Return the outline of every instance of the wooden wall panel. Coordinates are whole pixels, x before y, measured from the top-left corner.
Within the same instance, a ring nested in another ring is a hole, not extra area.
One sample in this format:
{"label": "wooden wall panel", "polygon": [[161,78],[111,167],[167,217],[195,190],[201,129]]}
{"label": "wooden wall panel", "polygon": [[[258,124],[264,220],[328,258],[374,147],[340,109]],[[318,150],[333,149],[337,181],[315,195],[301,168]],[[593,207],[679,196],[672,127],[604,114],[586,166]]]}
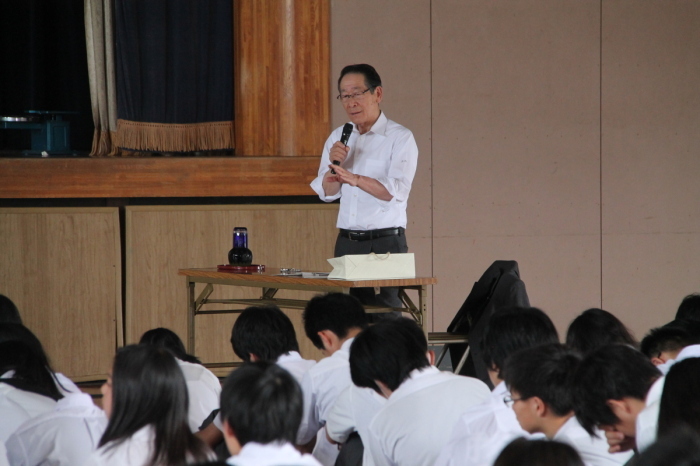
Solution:
{"label": "wooden wall panel", "polygon": [[33,208],[29,209],[0,209],[0,292],[10,297],[19,308],[23,321],[40,339],[55,369],[76,380],[104,379],[110,368],[115,349],[121,342],[121,260],[118,212],[116,208],[83,208],[49,209]]}
{"label": "wooden wall panel", "polygon": [[[272,267],[293,267],[317,271],[331,271],[326,259],[332,257],[336,234],[337,204],[324,205],[245,206],[126,207],[126,263],[127,277],[125,329],[127,343],[136,342],[147,329],[161,326],[170,328],[184,339],[186,328],[186,293],[185,278],[177,275],[178,268],[211,267],[227,262],[227,253],[231,247],[233,227],[240,226],[248,227],[249,243],[256,263]],[[235,360],[228,339],[236,315],[206,315],[197,317],[196,355],[206,362],[218,362]],[[295,324],[302,353],[305,357],[316,358],[320,356],[305,336],[301,325],[300,310],[290,310],[289,314]],[[215,290],[211,298],[258,297],[259,292],[223,287]],[[309,297],[301,292],[280,291],[278,297]],[[220,305],[209,305],[208,309],[221,309]]]}
{"label": "wooden wall panel", "polygon": [[235,4],[234,23],[235,99],[236,155],[255,156],[299,156],[318,155],[329,132],[329,64],[330,60],[329,29],[329,0],[237,0]]}

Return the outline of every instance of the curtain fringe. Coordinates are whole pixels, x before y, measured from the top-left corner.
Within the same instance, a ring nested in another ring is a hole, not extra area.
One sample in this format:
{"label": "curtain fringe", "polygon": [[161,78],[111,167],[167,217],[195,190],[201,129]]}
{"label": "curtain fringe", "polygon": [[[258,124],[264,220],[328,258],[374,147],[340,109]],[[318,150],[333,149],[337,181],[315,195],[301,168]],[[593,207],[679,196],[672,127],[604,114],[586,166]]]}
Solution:
{"label": "curtain fringe", "polygon": [[107,131],[96,129],[95,128],[93,137],[92,148],[89,157],[116,157],[122,155],[118,146],[114,142],[116,139],[116,131]]}
{"label": "curtain fringe", "polygon": [[233,121],[210,122],[187,124],[175,124],[140,122],[119,119],[117,122],[116,145],[120,147],[135,150],[176,152],[189,151],[230,149],[234,148],[234,136]]}

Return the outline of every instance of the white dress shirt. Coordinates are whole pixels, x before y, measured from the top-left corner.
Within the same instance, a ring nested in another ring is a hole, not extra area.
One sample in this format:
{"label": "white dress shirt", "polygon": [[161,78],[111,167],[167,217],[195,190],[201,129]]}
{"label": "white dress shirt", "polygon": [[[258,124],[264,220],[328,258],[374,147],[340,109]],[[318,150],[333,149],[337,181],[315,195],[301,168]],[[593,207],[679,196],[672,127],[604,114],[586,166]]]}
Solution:
{"label": "white dress shirt", "polygon": [[337,228],[356,230],[368,230],[397,227],[406,227],[406,207],[413,179],[417,168],[418,150],[414,137],[410,130],[386,118],[382,111],[379,118],[367,133],[361,135],[355,126],[348,142],[349,152],[342,166],[353,173],[373,178],[380,182],[393,197],[390,201],[382,201],[359,188],[343,182],[339,192],[332,196],[326,196],[322,183],[330,163],[329,152],[334,143],[340,140],[342,127],[335,129],[328,138],[324,146],[317,178],[311,183],[311,187],[325,203],[341,198]]}
{"label": "white dress shirt", "polygon": [[2,442],[0,442],[0,466],[9,466],[9,463],[6,455],[5,444]]}
{"label": "white dress shirt", "polygon": [[303,416],[297,438],[297,444],[302,445],[307,444],[315,435],[317,439],[313,454],[318,461],[325,466],[334,464],[338,454],[338,447],[328,442],[323,428],[326,422],[328,413],[342,391],[352,384],[349,366],[349,353],[353,338],[344,341],[339,350],[318,362],[303,377],[301,386],[304,399]]}
{"label": "white dress shirt", "polygon": [[432,366],[427,368],[412,371],[409,377],[392,393],[387,402],[370,424],[370,439],[369,446],[375,465],[432,465],[435,461],[446,443],[459,417],[469,408],[483,402],[489,398],[491,392],[483,382],[477,379],[440,371]]}
{"label": "white dress shirt", "polygon": [[583,461],[586,466],[615,466],[624,464],[632,457],[632,452],[608,453],[609,446],[603,431],[596,429],[596,433],[597,437],[591,437],[580,424],[574,415],[563,424],[552,439],[567,444],[577,450]]}
{"label": "white dress shirt", "polygon": [[279,443],[261,444],[253,442],[248,442],[242,448],[238,455],[230,457],[227,461],[228,464],[236,466],[322,466],[311,455],[299,453],[290,443]]}
{"label": "white dress shirt", "polygon": [[276,364],[289,372],[300,385],[303,377],[310,368],[316,365],[316,360],[311,360],[303,359],[299,353],[295,351],[291,351],[278,357]]}
{"label": "white dress shirt", "polygon": [[154,429],[150,424],[135,432],[132,436],[115,446],[112,446],[115,442],[110,442],[94,451],[85,463],[85,466],[122,466],[126,465],[133,466],[145,466],[149,461],[153,452],[155,437],[155,433]]}
{"label": "white dress shirt", "polygon": [[191,363],[176,359],[179,366],[182,371],[186,381],[188,392],[189,403],[188,418],[188,423],[192,432],[197,432],[203,422],[214,410],[219,408],[219,401],[221,390],[221,384],[218,378],[208,369],[200,364]]}
{"label": "white dress shirt", "polygon": [[[358,432],[363,444],[368,446],[369,440],[369,425],[374,417],[388,400],[370,388],[361,388],[352,384],[343,390],[330,410],[327,416],[325,428],[330,438],[339,443],[344,443],[353,432]],[[369,452],[369,448],[365,448],[363,455],[363,466],[372,466],[374,463]]]}
{"label": "white dress shirt", "polygon": [[491,393],[490,397],[484,402],[468,408],[461,416],[455,425],[450,438],[437,459],[435,466],[491,466],[506,445],[518,437],[533,438],[545,438],[542,434],[531,435],[521,428],[513,410],[505,405],[504,397],[510,395],[505,382],[500,382]]}
{"label": "white dress shirt", "polygon": [[38,465],[53,466],[70,466],[83,464],[92,452],[96,450],[100,439],[107,425],[108,420],[103,411],[94,404],[90,395],[82,393],[72,393],[57,402],[53,411],[42,414],[27,421],[12,434],[6,442],[7,454],[8,459],[13,466],[34,466]]}
{"label": "white dress shirt", "polygon": [[[53,411],[56,405],[56,401],[49,397],[26,391],[16,388],[9,384],[0,381],[0,442],[5,442],[16,429],[25,422],[41,414]],[[9,373],[5,373],[0,378],[10,378],[13,374]]]}

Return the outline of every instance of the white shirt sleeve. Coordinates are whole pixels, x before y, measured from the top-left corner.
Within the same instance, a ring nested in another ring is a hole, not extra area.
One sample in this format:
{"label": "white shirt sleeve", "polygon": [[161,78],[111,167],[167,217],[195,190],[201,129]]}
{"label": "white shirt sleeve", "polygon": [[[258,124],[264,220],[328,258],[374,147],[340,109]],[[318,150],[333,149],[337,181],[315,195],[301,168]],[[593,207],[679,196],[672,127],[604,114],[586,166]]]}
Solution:
{"label": "white shirt sleeve", "polygon": [[338,130],[335,130],[326,141],[322,152],[318,175],[312,182],[310,185],[313,190],[318,194],[319,198],[325,202],[331,202],[341,197],[341,189],[334,195],[330,196],[326,196],[323,186],[323,179],[325,175],[329,170],[328,166],[330,163],[329,153],[330,149],[336,141],[340,139],[336,134]]}
{"label": "white shirt sleeve", "polygon": [[383,447],[383,443],[372,427],[370,425],[369,441],[369,445],[364,447],[366,448],[369,447],[370,454],[374,461],[374,466],[394,466],[395,464],[391,457],[387,455]]}
{"label": "white shirt sleeve", "polygon": [[329,412],[326,421],[326,430],[330,438],[339,443],[344,443],[352,432],[357,429],[356,422],[353,412],[352,387],[348,387],[341,392],[333,406]]}
{"label": "white shirt sleeve", "polygon": [[319,418],[317,404],[317,394],[316,394],[313,380],[308,371],[302,379],[301,387],[303,395],[303,412],[302,419],[297,437],[297,444],[302,445],[307,444],[316,435],[322,426]]}
{"label": "white shirt sleeve", "polygon": [[418,150],[413,134],[409,130],[404,130],[404,134],[397,138],[393,146],[390,165],[386,176],[378,177],[377,181],[383,185],[392,196],[390,201],[376,200],[385,208],[396,202],[404,202],[408,199],[412,184],[413,179],[417,168]]}

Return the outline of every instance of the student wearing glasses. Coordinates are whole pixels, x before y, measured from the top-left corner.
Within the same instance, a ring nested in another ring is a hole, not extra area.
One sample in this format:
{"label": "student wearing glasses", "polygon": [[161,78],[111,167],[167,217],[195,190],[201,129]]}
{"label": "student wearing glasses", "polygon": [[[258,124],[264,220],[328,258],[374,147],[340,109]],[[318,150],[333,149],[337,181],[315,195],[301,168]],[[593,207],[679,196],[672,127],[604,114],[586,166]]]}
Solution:
{"label": "student wearing glasses", "polygon": [[[331,202],[340,198],[340,208],[337,223],[339,233],[335,248],[335,257],[351,254],[388,253],[404,253],[408,251],[405,234],[407,202],[417,165],[418,149],[411,131],[386,117],[379,107],[383,97],[381,78],[372,66],[364,64],[346,66],[341,72],[338,84],[338,97],[352,124],[352,132],[346,145],[340,142],[343,126],[334,130],[325,143],[317,178],[311,183],[311,187],[324,202]],[[378,304],[394,307],[402,307],[397,288],[383,288],[378,296],[372,288],[353,289],[353,293],[364,304]]]}

